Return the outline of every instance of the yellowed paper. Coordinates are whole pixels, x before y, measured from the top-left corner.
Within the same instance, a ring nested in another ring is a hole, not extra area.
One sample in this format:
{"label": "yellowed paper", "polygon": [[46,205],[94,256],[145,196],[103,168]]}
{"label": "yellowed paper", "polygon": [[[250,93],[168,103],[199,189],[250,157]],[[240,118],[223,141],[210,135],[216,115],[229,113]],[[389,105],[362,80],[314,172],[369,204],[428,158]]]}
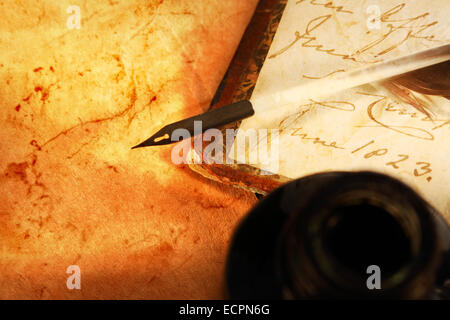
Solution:
{"label": "yellowed paper", "polygon": [[[378,63],[449,43],[449,4],[448,0],[412,1],[322,1],[306,0],[302,1],[289,1],[251,99],[256,108],[256,115],[242,122],[238,137],[250,129],[267,128],[279,128],[279,159],[277,173],[291,178],[295,178],[318,172],[334,170],[374,170],[395,176],[412,186],[441,211],[450,215],[450,188],[447,183],[450,177],[450,113],[450,102],[442,97],[425,97],[433,100],[433,104],[440,106],[437,113],[429,117],[397,99],[379,86],[365,85],[327,95],[328,88],[354,70],[363,69]],[[298,88],[298,102],[283,100],[282,94],[278,98],[276,93],[292,87]],[[244,155],[257,157],[258,143],[251,143],[247,153],[239,152],[231,157],[245,163]],[[323,94],[311,96],[313,83],[320,83],[319,90]],[[263,141],[266,137],[258,137],[258,142]]]}

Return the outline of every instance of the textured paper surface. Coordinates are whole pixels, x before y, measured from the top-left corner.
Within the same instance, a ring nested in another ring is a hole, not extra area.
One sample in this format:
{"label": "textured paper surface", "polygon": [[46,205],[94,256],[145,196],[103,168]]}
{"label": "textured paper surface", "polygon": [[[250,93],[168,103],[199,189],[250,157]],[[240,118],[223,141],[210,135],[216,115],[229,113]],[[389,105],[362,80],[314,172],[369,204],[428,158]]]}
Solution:
{"label": "textured paper surface", "polygon": [[[355,170],[370,169],[390,174],[408,183],[450,218],[449,178],[450,134],[450,102],[444,98],[430,97],[439,108],[431,119],[408,105],[400,102],[381,87],[366,85],[327,95],[327,85],[321,85],[322,96],[311,99],[307,90],[298,89],[298,103],[288,103],[281,98],[276,102],[276,92],[304,84],[309,84],[327,79],[331,85],[350,71],[367,67],[373,64],[444,44],[449,42],[449,2],[444,0],[420,1],[310,1],[289,1],[273,43],[261,72],[251,100],[255,104],[256,116],[243,121],[238,136],[253,128],[280,128],[279,160],[279,174],[294,178],[317,172],[333,170]],[[380,29],[370,29],[367,24],[372,15],[365,10],[372,5],[379,5]],[[250,143],[247,156],[256,156],[258,145]],[[245,158],[237,156],[237,160],[245,163]],[[276,111],[264,112],[266,107]],[[257,167],[265,167],[259,162]]]}
{"label": "textured paper surface", "polygon": [[[413,1],[386,0],[382,1],[364,1],[356,0],[340,1],[290,0],[287,5],[260,75],[252,97],[257,115],[264,119],[262,111],[266,111],[273,104],[283,105],[283,112],[293,109],[289,105],[296,104],[298,98],[308,99],[332,90],[336,92],[340,83],[337,79],[349,79],[348,75],[357,70],[362,70],[389,61],[450,43],[450,21],[448,17],[450,4],[447,0]],[[290,98],[293,89],[294,101]],[[417,68],[423,66],[418,63]],[[370,76],[367,81],[371,81]]]}
{"label": "textured paper surface", "polygon": [[[0,299],[217,299],[223,297],[224,265],[230,237],[237,222],[257,201],[253,194],[207,180],[195,174],[186,166],[174,166],[170,156],[173,145],[131,150],[130,148],[155,132],[164,125],[206,110],[252,15],[257,1],[228,0],[166,1],[133,0],[123,1],[2,1],[0,8],[0,214]],[[69,290],[66,286],[68,265],[78,265],[81,270],[81,290]],[[81,29],[67,29],[66,22],[71,15],[65,10],[72,5],[79,5],[81,12]]]}

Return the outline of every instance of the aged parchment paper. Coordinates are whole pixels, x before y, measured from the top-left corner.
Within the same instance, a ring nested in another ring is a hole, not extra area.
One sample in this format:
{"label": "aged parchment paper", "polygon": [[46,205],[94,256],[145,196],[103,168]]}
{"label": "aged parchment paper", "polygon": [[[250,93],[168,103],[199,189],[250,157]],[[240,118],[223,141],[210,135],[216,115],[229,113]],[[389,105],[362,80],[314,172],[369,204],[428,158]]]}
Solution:
{"label": "aged parchment paper", "polygon": [[[0,299],[218,299],[223,297],[224,270],[229,241],[235,226],[257,200],[253,194],[207,180],[192,173],[188,166],[174,166],[170,156],[173,145],[133,150],[129,148],[164,125],[200,113],[207,108],[224,74],[257,4],[256,0],[204,0],[190,1],[168,0],[88,1],[68,0],[18,1],[6,0],[0,6]],[[78,265],[81,271],[81,289],[70,290],[65,284],[69,276],[66,272],[69,265]],[[74,13],[67,13],[68,7],[78,5],[81,16],[81,29],[68,29],[67,21]]]}
{"label": "aged parchment paper", "polygon": [[[450,125],[450,102],[443,97],[420,97],[438,107],[430,117],[421,113],[411,106],[401,102],[394,96],[377,84],[361,86],[331,94],[327,94],[329,88],[352,71],[365,68],[374,64],[449,43],[449,2],[445,0],[411,1],[388,0],[384,1],[335,1],[293,0],[288,3],[251,99],[255,107],[256,115],[242,122],[238,137],[244,135],[248,129],[274,128],[279,130],[279,160],[276,173],[292,178],[328,170],[358,170],[369,169],[392,175],[408,183],[450,218],[450,202],[448,182],[450,175],[450,146],[448,142]],[[246,163],[245,156],[258,158],[257,167],[266,168],[258,151],[258,143],[251,142],[247,150],[230,156],[241,162]],[[298,87],[298,101],[294,102],[276,93],[292,87]],[[258,136],[258,142],[264,141],[265,136]],[[314,91],[320,91],[320,95],[313,95]],[[319,83],[313,91],[314,83]],[[273,139],[272,146],[277,147]]]}

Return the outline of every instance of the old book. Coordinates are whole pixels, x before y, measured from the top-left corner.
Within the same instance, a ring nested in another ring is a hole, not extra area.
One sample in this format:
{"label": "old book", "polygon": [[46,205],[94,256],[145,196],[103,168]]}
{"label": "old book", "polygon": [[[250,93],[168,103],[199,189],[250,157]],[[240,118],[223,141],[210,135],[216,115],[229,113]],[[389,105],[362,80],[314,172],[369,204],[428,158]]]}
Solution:
{"label": "old book", "polygon": [[[247,143],[237,143],[226,156],[240,164],[230,173],[231,165],[200,166],[221,181],[234,181],[242,186],[267,192],[286,179],[292,179],[317,172],[337,170],[372,170],[392,175],[407,183],[417,190],[444,214],[450,214],[449,189],[446,182],[450,176],[449,161],[450,147],[448,143],[450,123],[450,101],[442,94],[426,94],[404,87],[408,100],[387,82],[375,82],[361,86],[333,92],[333,88],[359,70],[393,59],[448,44],[450,40],[448,14],[450,9],[446,1],[441,0],[404,2],[393,0],[382,1],[375,5],[355,0],[326,2],[288,0],[286,7],[250,98],[255,104],[256,115],[241,122],[235,141],[248,139]],[[274,154],[260,152],[269,146],[278,149]],[[274,112],[267,112],[275,105],[280,107]],[[419,107],[411,101],[420,101]]]}

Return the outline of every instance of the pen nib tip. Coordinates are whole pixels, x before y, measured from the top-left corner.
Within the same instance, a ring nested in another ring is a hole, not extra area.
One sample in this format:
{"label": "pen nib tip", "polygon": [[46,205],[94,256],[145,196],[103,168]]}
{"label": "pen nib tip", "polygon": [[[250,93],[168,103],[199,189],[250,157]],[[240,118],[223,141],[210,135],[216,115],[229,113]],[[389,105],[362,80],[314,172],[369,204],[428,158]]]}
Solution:
{"label": "pen nib tip", "polygon": [[161,145],[170,144],[171,142],[169,134],[167,134],[167,133],[161,136],[160,132],[158,132],[158,133],[149,138],[148,139],[133,147],[130,149],[133,149],[150,146]]}
{"label": "pen nib tip", "polygon": [[141,148],[149,145],[144,142],[141,143],[132,147],[131,149],[134,149]]}

